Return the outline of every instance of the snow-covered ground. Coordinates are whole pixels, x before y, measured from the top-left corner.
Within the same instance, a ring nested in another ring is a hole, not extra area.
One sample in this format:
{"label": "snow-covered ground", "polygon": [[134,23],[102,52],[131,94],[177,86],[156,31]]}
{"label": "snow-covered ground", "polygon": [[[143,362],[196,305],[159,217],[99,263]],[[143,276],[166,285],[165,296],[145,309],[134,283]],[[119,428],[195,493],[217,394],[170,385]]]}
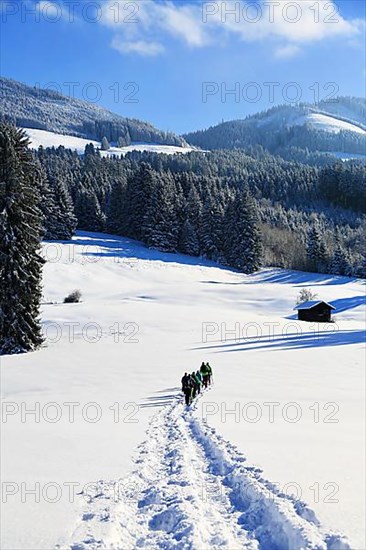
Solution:
{"label": "snow-covered ground", "polygon": [[[80,233],[69,243],[45,243],[43,324],[48,346],[34,354],[1,358],[2,421],[2,516],[1,547],[8,550],[66,548],[75,550],[105,548],[257,548],[268,550],[311,548],[334,550],[349,547],[338,533],[345,533],[353,549],[364,549],[364,447],[365,281],[269,269],[248,277],[198,259],[152,251],[131,240],[104,235]],[[292,310],[299,290],[308,286],[337,308],[334,325],[315,325],[296,321]],[[188,411],[182,406],[179,388],[182,373],[198,368],[202,360],[209,360],[214,369],[214,385]],[[82,304],[62,304],[63,298],[76,287],[83,291]]]}
{"label": "snow-covered ground", "polygon": [[[93,140],[55,133],[37,129],[24,128],[31,141],[30,147],[37,150],[39,146],[48,147],[57,147],[62,146],[69,149],[75,150],[79,154],[83,154],[87,144],[92,143],[97,148],[101,148],[101,143]],[[112,147],[107,151],[101,151],[101,156],[123,156],[132,151],[146,151],[169,154],[182,153],[187,153],[193,150],[191,147],[184,147],[144,143],[136,143],[122,148]]]}

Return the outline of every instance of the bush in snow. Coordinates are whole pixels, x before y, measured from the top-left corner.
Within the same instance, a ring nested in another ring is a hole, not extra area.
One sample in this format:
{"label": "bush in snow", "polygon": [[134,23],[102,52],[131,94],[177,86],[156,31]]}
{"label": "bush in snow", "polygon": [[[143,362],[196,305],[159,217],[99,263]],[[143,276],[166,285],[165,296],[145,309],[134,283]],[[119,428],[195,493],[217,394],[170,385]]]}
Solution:
{"label": "bush in snow", "polygon": [[316,293],[312,293],[314,292],[310,289],[304,288],[305,289],[301,289],[297,298],[296,306],[297,305],[301,303],[314,300],[318,297]]}
{"label": "bush in snow", "polygon": [[82,294],[80,290],[73,290],[69,295],[64,298],[64,303],[79,303],[81,300]]}

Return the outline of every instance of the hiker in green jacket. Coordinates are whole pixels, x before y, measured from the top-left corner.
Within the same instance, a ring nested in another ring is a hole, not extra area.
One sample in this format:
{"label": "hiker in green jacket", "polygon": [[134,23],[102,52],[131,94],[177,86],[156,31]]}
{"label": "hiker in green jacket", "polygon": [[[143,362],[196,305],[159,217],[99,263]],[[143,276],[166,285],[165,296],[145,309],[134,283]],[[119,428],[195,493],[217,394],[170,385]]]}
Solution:
{"label": "hiker in green jacket", "polygon": [[197,394],[195,393],[200,394],[201,384],[202,384],[201,377],[197,376],[197,374],[198,373],[192,372],[191,376],[193,379],[195,383],[195,386],[193,398]]}
{"label": "hiker in green jacket", "polygon": [[206,368],[208,372],[208,383],[210,386],[212,382],[212,378],[213,374],[212,369],[209,363],[207,361],[206,366]]}
{"label": "hiker in green jacket", "polygon": [[200,372],[202,376],[203,382],[204,387],[207,388],[208,384],[209,376],[209,371],[206,365],[203,361],[202,364],[200,368]]}

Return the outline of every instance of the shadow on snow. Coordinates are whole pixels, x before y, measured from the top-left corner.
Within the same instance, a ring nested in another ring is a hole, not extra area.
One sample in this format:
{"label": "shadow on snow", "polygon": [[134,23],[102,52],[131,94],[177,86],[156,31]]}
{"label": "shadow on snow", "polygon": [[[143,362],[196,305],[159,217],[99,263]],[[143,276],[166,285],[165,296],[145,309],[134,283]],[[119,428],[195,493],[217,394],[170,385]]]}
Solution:
{"label": "shadow on snow", "polygon": [[242,281],[217,281],[213,280],[209,281],[200,281],[204,284],[229,285],[243,285],[263,283],[289,284],[298,288],[312,286],[339,285],[357,281],[366,284],[365,281],[354,278],[323,274],[317,274],[306,272],[292,271],[276,268],[265,268],[256,273],[249,275]]}
{"label": "shadow on snow", "polygon": [[[128,259],[132,261],[145,260],[149,260],[160,261],[166,263],[174,263],[186,265],[209,267],[213,267],[227,271],[231,271],[235,272],[235,269],[223,266],[213,261],[200,257],[193,257],[185,255],[181,253],[165,252],[148,248],[140,242],[129,238],[99,233],[93,233],[77,231],[75,237],[70,241],[57,241],[63,244],[82,246],[89,249],[82,252],[82,256],[100,258],[115,258]],[[97,249],[94,252],[93,248]]]}
{"label": "shadow on snow", "polygon": [[[180,391],[180,387],[171,387],[164,390],[160,390],[154,393],[154,395],[146,398],[138,405],[142,408],[151,407],[161,407],[169,405],[172,405],[174,401],[176,401]],[[161,395],[155,395],[157,394],[163,394]]]}
{"label": "shadow on snow", "polygon": [[228,343],[221,343],[212,345],[196,347],[191,349],[214,350],[214,353],[249,351],[264,349],[273,350],[290,350],[316,347],[335,346],[366,343],[366,330],[338,330],[334,324],[331,331],[319,332],[314,331],[303,333],[298,332],[272,336],[249,337],[239,341],[234,340]]}

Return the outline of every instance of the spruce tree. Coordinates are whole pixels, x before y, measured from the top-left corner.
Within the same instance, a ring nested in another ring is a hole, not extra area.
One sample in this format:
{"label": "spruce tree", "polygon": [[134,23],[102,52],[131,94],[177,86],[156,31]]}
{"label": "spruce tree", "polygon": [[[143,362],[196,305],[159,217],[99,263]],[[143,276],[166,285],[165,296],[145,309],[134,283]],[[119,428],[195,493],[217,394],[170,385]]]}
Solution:
{"label": "spruce tree", "polygon": [[321,235],[320,230],[316,224],[311,229],[308,234],[307,241],[307,250],[308,266],[310,270],[317,272],[324,272],[328,262],[326,248],[324,240]]}
{"label": "spruce tree", "polygon": [[85,146],[84,154],[85,158],[87,156],[95,156],[96,154],[95,148],[93,144],[94,143],[90,143]]}
{"label": "spruce tree", "polygon": [[136,174],[130,177],[127,184],[126,193],[126,201],[123,216],[125,220],[124,225],[125,225],[124,234],[138,240],[142,239],[142,230],[143,220],[146,213],[146,209],[157,180],[157,175],[148,163],[141,163]]}
{"label": "spruce tree", "polygon": [[202,219],[200,227],[200,231],[201,253],[206,257],[215,261],[223,261],[222,244],[222,238],[223,210],[212,197],[205,205],[202,214]]}
{"label": "spruce tree", "polygon": [[179,226],[176,213],[174,201],[174,188],[170,173],[167,174],[163,177],[157,178],[149,200],[146,207],[146,212],[143,217],[142,232],[142,239],[149,247],[168,252],[173,252],[177,251]]}
{"label": "spruce tree", "polygon": [[40,207],[44,217],[43,223],[45,230],[44,238],[48,240],[71,240],[77,225],[77,219],[74,213],[73,203],[69,192],[66,185],[59,175],[54,175],[51,179],[51,184],[47,180],[42,183],[42,201]]}
{"label": "spruce tree", "polygon": [[101,232],[105,229],[105,216],[102,210],[97,195],[91,190],[81,189],[78,193],[75,206],[75,210],[78,221],[78,228],[86,231]]}
{"label": "spruce tree", "polygon": [[124,230],[125,226],[125,222],[124,218],[126,210],[125,211],[126,191],[126,185],[125,181],[121,179],[117,179],[113,184],[108,203],[107,212],[107,230],[112,233],[119,235],[123,235]]}
{"label": "spruce tree", "polygon": [[350,275],[351,271],[351,267],[349,259],[349,255],[348,255],[346,250],[338,242],[333,255],[330,264],[330,270],[332,274],[340,275],[344,276],[345,275]]}
{"label": "spruce tree", "polygon": [[179,240],[179,250],[185,254],[193,256],[198,256],[200,251],[199,242],[195,228],[189,220],[186,220],[183,225]]}
{"label": "spruce tree", "polygon": [[39,254],[42,229],[41,221],[39,185],[35,185],[38,171],[32,155],[28,148],[29,141],[24,132],[2,122],[0,128],[0,354],[22,353],[33,350],[39,347],[43,341],[39,319],[39,310],[42,293],[41,282],[41,274],[43,262]]}
{"label": "spruce tree", "polygon": [[236,268],[245,273],[252,273],[256,271],[260,268],[262,259],[262,248],[258,215],[256,205],[247,188],[236,194],[230,201],[225,214],[224,229],[225,238],[224,243],[224,247],[226,262],[231,266]]}

